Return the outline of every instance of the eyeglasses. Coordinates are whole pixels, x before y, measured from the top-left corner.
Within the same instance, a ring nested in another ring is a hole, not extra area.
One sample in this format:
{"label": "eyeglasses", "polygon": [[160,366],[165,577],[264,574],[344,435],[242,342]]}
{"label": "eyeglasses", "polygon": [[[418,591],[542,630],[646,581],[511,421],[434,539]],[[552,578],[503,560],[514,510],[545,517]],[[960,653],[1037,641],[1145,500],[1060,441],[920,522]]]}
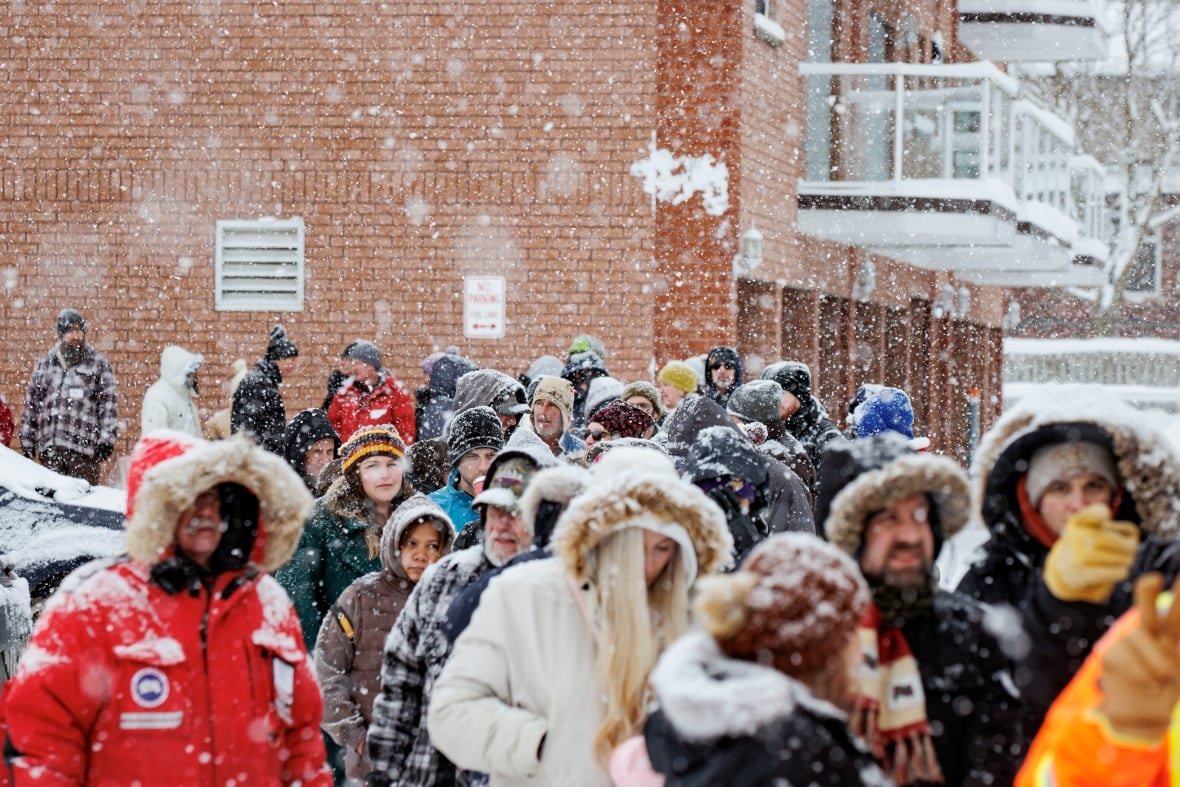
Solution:
{"label": "eyeglasses", "polygon": [[733,362],[727,361],[723,361],[712,365],[710,367],[711,370],[715,371],[719,369],[724,368],[736,370],[736,364]]}

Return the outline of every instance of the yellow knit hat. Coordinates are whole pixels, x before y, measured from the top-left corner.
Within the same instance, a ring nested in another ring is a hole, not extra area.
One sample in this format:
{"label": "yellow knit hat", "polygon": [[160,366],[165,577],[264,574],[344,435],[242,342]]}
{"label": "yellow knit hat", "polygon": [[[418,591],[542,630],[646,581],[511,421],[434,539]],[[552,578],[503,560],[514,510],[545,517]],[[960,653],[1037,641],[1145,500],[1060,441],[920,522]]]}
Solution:
{"label": "yellow knit hat", "polygon": [[686,363],[674,360],[667,362],[657,375],[657,382],[670,385],[682,391],[686,395],[690,395],[696,392],[698,387],[698,381],[695,371]]}

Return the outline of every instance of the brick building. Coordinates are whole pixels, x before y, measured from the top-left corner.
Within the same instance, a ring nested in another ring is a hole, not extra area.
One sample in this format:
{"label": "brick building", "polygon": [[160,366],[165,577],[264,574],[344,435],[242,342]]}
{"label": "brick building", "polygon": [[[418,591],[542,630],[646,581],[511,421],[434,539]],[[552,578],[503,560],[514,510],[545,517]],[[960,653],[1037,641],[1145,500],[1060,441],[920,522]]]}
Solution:
{"label": "brick building", "polygon": [[[585,330],[606,340],[612,374],[627,380],[720,343],[737,344],[752,365],[789,356],[811,363],[821,398],[837,417],[861,380],[898,384],[914,394],[919,426],[940,448],[964,454],[968,394],[980,392],[984,424],[999,411],[1002,329],[1011,264],[1074,267],[1067,237],[1030,224],[1022,208],[1055,197],[1009,183],[1021,170],[1019,134],[1066,133],[1032,109],[1016,113],[1020,87],[988,64],[943,77],[939,65],[889,66],[972,61],[959,32],[1001,29],[966,0],[679,0],[560,3],[323,0],[319,2],[42,3],[14,4],[0,22],[0,54],[9,87],[0,100],[0,323],[9,349],[0,360],[0,390],[18,411],[29,369],[53,341],[53,317],[64,304],[81,308],[119,377],[124,451],[138,435],[138,405],[168,342],[205,354],[202,405],[214,410],[225,403],[217,385],[234,358],[257,359],[270,326],[281,321],[302,350],[302,366],[285,389],[289,412],[321,401],[325,375],[342,347],[357,335],[376,338],[391,369],[412,388],[425,354],[454,343],[477,362],[515,373]],[[655,149],[687,162],[707,156],[726,166],[727,207],[709,210],[699,194],[678,204],[653,199],[631,168]],[[499,340],[464,338],[464,277],[505,277],[507,328]],[[857,112],[883,95],[907,107],[904,120]],[[833,73],[832,63],[876,63],[869,75]],[[1009,184],[998,198],[985,182],[994,175]],[[978,49],[1005,45],[975,34]],[[948,105],[946,95],[968,95],[967,105]]]}

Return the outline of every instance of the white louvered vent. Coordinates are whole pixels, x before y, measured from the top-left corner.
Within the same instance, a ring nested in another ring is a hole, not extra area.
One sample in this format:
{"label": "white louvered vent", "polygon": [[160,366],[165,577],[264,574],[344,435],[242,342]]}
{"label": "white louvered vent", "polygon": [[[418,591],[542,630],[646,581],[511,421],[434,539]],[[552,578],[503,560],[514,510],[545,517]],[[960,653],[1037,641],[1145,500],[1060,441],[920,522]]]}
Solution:
{"label": "white louvered vent", "polygon": [[215,281],[215,310],[220,311],[302,311],[304,298],[304,223],[302,218],[280,220],[266,219],[255,221],[225,220],[216,222]]}

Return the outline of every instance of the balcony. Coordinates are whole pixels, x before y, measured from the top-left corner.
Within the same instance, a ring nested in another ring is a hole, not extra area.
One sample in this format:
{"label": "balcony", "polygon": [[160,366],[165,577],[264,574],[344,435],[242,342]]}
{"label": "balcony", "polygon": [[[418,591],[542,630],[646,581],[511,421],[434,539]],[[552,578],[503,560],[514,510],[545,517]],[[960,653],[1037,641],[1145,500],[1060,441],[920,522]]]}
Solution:
{"label": "balcony", "polygon": [[[800,66],[808,81],[807,178],[798,185],[798,226],[802,232],[828,240],[858,246],[926,269],[970,273],[993,278],[995,274],[1039,274],[1031,280],[1080,278],[1103,263],[1101,168],[1092,158],[1076,156],[1074,132],[1061,118],[1019,97],[1019,85],[989,63],[940,66],[905,64],[812,64]],[[1073,269],[1078,246],[1087,249],[1081,268]]]}
{"label": "balcony", "polygon": [[958,39],[980,59],[1005,62],[1086,60],[1100,60],[1108,56],[1108,34],[1102,25],[1101,4],[1098,0],[958,0]]}
{"label": "balcony", "polygon": [[999,167],[1007,107],[1017,94],[1017,84],[988,63],[935,67],[909,64],[843,64],[809,63],[800,65],[808,83],[807,179],[798,184],[799,230],[819,238],[865,247],[1009,246],[1016,235],[1017,198],[1011,184],[991,175]]}

